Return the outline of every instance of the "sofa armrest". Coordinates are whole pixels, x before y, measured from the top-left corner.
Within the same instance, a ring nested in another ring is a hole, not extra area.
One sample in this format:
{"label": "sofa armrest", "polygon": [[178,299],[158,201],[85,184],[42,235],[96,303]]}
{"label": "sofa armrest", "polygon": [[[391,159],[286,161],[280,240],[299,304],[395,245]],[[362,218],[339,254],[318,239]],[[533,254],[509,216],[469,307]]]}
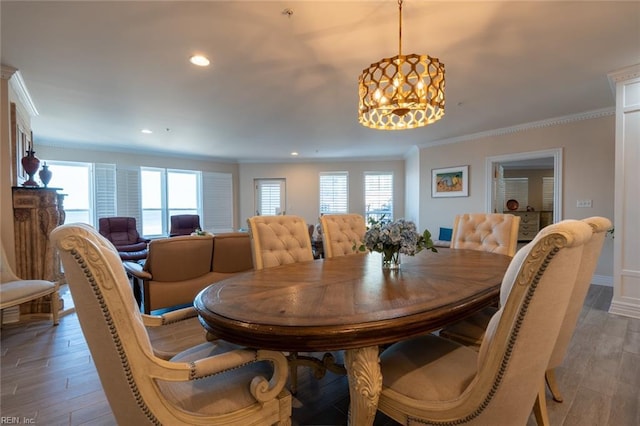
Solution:
{"label": "sofa armrest", "polygon": [[128,273],[137,278],[145,280],[152,280],[152,275],[148,272],[143,270],[143,266],[139,263],[135,262],[125,261],[123,265],[127,273]]}

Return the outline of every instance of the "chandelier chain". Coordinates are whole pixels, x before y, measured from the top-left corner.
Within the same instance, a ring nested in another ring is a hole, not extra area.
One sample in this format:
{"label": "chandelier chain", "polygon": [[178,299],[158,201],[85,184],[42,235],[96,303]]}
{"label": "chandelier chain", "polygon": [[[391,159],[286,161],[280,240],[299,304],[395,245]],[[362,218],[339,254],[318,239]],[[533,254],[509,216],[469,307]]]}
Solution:
{"label": "chandelier chain", "polygon": [[403,0],[398,0],[399,12],[399,45],[398,49],[399,53],[399,57],[402,56],[402,10]]}

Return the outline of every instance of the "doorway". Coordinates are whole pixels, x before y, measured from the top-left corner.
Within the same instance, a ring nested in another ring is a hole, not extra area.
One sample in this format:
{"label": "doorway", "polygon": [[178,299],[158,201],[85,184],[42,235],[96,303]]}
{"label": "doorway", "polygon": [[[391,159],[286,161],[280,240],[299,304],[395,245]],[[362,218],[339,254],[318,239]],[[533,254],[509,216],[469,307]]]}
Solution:
{"label": "doorway", "polygon": [[562,218],[562,148],[497,156],[487,157],[486,162],[486,212],[490,213],[495,212],[501,212],[505,210],[505,200],[501,200],[499,193],[499,182],[504,177],[503,172],[505,168],[543,168],[548,167],[553,169],[553,223],[559,222]]}

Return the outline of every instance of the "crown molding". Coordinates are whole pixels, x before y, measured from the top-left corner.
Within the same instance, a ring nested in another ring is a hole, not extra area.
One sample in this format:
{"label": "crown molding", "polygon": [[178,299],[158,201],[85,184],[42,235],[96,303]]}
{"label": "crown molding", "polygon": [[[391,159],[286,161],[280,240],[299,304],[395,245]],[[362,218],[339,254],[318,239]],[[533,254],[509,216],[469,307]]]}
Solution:
{"label": "crown molding", "polygon": [[616,85],[618,82],[640,77],[640,64],[636,64],[610,73],[608,75],[610,86],[615,97],[616,91]]}
{"label": "crown molding", "polygon": [[452,138],[444,139],[420,145],[421,148],[425,148],[430,147],[474,140],[514,133],[526,131],[534,129],[549,127],[580,121],[593,119],[608,116],[613,116],[615,112],[614,106],[605,108],[564,116],[502,128],[492,130],[488,131],[475,133]]}
{"label": "crown molding", "polygon": [[31,118],[39,115],[37,110],[19,70],[14,68],[3,65],[2,68],[2,78],[5,78],[5,68],[7,73],[13,70],[8,80],[9,84],[16,94],[18,99]]}

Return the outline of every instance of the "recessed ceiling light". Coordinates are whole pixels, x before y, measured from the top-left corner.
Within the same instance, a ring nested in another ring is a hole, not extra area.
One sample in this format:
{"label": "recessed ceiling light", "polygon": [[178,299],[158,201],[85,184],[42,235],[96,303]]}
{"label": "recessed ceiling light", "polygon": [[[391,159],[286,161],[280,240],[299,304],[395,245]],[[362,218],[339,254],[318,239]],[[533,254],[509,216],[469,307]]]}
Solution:
{"label": "recessed ceiling light", "polygon": [[190,62],[195,65],[203,67],[207,66],[211,63],[207,57],[200,55],[195,55],[190,58]]}
{"label": "recessed ceiling light", "polygon": [[291,154],[289,155],[294,156],[298,156],[299,155],[298,152],[291,152]]}
{"label": "recessed ceiling light", "polygon": [[148,129],[143,129],[142,128],[141,133],[146,134],[151,134],[153,133],[152,130]]}

